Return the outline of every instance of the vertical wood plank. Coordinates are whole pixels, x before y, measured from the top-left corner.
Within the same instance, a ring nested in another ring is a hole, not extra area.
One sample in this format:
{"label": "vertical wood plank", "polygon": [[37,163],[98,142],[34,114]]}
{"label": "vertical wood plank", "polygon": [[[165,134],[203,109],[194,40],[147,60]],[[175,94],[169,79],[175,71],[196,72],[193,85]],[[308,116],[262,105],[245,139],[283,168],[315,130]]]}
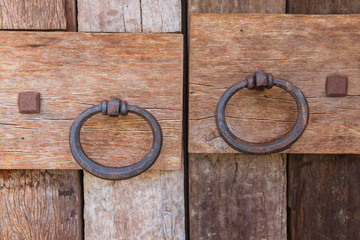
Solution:
{"label": "vertical wood plank", "polygon": [[348,0],[344,1],[332,0],[288,0],[287,4],[287,8],[286,12],[290,14],[356,14],[360,13],[360,1],[356,0]]}
{"label": "vertical wood plank", "polygon": [[64,30],[75,31],[75,14],[76,16],[75,8],[75,0],[0,0],[0,29],[43,30]]}
{"label": "vertical wood plank", "polygon": [[360,239],[360,210],[359,206],[360,202],[360,155],[289,155],[288,159],[289,165],[289,178],[288,205],[290,209],[290,233],[291,239]]}
{"label": "vertical wood plank", "polygon": [[105,1],[81,0],[78,3],[79,31],[100,32],[180,32],[181,28],[181,1],[177,0],[143,0],[139,1],[125,0],[109,0]]}
{"label": "vertical wood plank", "polygon": [[[238,154],[215,154],[211,155],[197,154],[189,154],[189,173],[190,183],[189,187],[190,221],[190,239],[286,239],[287,234],[286,229],[286,160],[279,154],[255,157]],[[237,0],[237,1],[189,0],[189,14],[196,13],[285,13],[285,0],[257,1]]]}
{"label": "vertical wood plank", "polygon": [[[80,171],[36,170],[0,170],[0,239],[82,239],[83,234],[82,217],[82,179]],[[40,1],[28,1],[18,0],[14,1],[0,0],[0,29],[45,30],[75,30],[76,23],[75,10],[75,0],[60,1],[56,0]]]}
{"label": "vertical wood plank", "polygon": [[[290,209],[289,232],[291,239],[356,239],[360,239],[360,155],[289,155],[288,160],[288,174],[289,178],[288,189],[288,205]],[[287,0],[287,13],[295,14],[360,14],[360,1],[309,0]]]}
{"label": "vertical wood plank", "polygon": [[[135,178],[123,181],[108,181],[96,178],[85,172],[84,178],[84,199],[85,239],[185,239],[184,214],[184,174],[182,169],[175,171],[148,171]],[[79,31],[104,32],[179,32],[181,28],[181,0],[161,1],[121,1],[109,0],[101,2],[94,0],[78,0]]]}
{"label": "vertical wood plank", "polygon": [[36,239],[40,240],[51,239],[82,239],[82,205],[80,171],[75,171],[53,170],[49,171],[43,170],[0,170],[0,239]]}

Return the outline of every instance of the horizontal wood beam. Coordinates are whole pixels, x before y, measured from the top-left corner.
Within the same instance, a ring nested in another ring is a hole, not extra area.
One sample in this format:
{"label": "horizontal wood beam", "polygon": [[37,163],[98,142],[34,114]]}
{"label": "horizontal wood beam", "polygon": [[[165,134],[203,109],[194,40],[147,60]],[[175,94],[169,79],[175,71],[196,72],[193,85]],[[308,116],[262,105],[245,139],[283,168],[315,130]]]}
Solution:
{"label": "horizontal wood beam", "polygon": [[[288,15],[192,14],[190,28],[190,99],[189,132],[190,136],[189,151],[193,153],[236,153],[220,138],[215,121],[215,108],[220,97],[227,88],[240,81],[244,81],[246,76],[260,70],[271,73],[276,77],[290,81],[302,90],[306,97],[310,108],[310,118],[308,126],[302,137],[289,149],[284,152],[293,153],[360,153],[360,122],[358,118],[360,111],[359,102],[360,88],[358,82],[360,75],[357,52],[360,52],[360,15],[314,15],[310,16]],[[231,98],[226,110],[226,118],[231,130],[242,139],[255,142],[266,141],[281,135],[295,124],[297,113],[296,103],[288,93],[275,87],[266,91],[242,90]],[[325,96],[325,83],[327,76],[339,75],[348,77],[348,96],[335,98]]]}
{"label": "horizontal wood beam", "polygon": [[[11,169],[80,169],[70,153],[69,142],[69,130],[74,119],[84,110],[112,97],[117,97],[129,103],[146,109],[156,117],[162,128],[164,138],[162,152],[153,169],[171,170],[181,168],[182,106],[182,36],[178,34],[111,34],[52,32],[2,32],[0,40],[0,76],[1,80],[0,99],[0,125],[2,133],[0,140],[0,168]],[[125,117],[111,118],[98,114],[87,121],[81,132],[82,145],[86,153],[94,160],[108,166],[118,167],[138,162],[148,153],[152,142],[151,129],[143,119],[132,114]],[[20,114],[17,107],[18,93],[27,91],[40,91],[41,101],[41,110],[39,114]]]}

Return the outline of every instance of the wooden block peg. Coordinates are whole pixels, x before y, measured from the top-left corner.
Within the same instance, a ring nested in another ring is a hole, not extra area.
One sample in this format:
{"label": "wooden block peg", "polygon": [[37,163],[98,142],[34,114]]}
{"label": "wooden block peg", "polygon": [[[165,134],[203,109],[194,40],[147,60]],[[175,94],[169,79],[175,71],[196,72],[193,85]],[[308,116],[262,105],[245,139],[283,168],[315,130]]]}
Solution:
{"label": "wooden block peg", "polygon": [[325,85],[326,91],[326,96],[331,97],[342,97],[347,95],[347,77],[345,76],[328,76],[326,79],[326,87]]}
{"label": "wooden block peg", "polygon": [[29,114],[40,113],[40,93],[38,92],[20,92],[18,96],[18,104],[19,112],[25,114]]}

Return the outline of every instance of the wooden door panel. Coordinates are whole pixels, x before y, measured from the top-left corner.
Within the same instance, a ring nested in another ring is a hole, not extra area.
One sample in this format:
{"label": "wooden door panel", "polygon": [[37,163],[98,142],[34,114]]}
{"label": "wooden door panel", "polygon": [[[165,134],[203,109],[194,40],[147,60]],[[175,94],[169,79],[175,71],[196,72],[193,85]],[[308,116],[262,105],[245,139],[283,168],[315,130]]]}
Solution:
{"label": "wooden door panel", "polygon": [[[181,168],[182,98],[182,36],[178,34],[112,34],[49,32],[1,32],[0,45],[0,74],[1,82],[0,97],[1,101],[0,116],[2,135],[0,142],[0,168],[15,169],[80,169],[72,158],[69,147],[68,139],[70,127],[73,121],[79,114],[90,106],[99,104],[103,100],[107,100],[111,97],[118,97],[132,105],[148,109],[158,120],[162,128],[164,137],[161,155],[153,168],[167,170]],[[81,133],[83,147],[86,153],[97,162],[110,166],[118,167],[139,161],[150,150],[152,139],[151,129],[144,120],[130,114],[126,117],[112,118],[101,116],[96,116],[88,120]],[[41,112],[37,114],[19,114],[17,103],[18,93],[25,91],[38,91],[41,95]]]}
{"label": "wooden door panel", "polygon": [[[236,153],[220,138],[215,121],[215,108],[220,97],[227,88],[240,81],[244,81],[246,76],[261,70],[271,73],[276,77],[290,81],[302,90],[306,97],[310,108],[310,118],[308,126],[302,137],[289,149],[284,152],[293,153],[360,153],[360,140],[359,136],[360,124],[358,117],[360,109],[356,103],[360,101],[357,81],[360,77],[359,60],[358,53],[360,49],[360,15],[314,15],[310,16],[298,15],[256,15],[226,14],[193,14],[191,18],[190,31],[190,72],[189,151],[195,153]],[[227,120],[231,130],[242,139],[256,142],[269,140],[282,134],[292,127],[297,117],[296,104],[290,95],[283,90],[275,87],[269,90],[261,91],[242,90],[231,99],[226,110]],[[325,86],[326,77],[334,75],[348,76],[348,97],[326,97]]]}

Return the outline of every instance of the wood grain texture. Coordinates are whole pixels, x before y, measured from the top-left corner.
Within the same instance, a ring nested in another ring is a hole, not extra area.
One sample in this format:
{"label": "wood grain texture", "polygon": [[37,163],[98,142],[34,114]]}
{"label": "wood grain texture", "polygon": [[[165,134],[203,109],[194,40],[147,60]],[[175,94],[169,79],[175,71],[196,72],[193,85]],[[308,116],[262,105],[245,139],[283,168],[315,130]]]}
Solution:
{"label": "wood grain texture", "polygon": [[289,155],[289,176],[288,205],[290,209],[290,229],[292,240],[323,239],[337,239],[341,240],[350,239],[360,239],[360,210],[359,206],[360,192],[360,155]]}
{"label": "wood grain texture", "polygon": [[[285,155],[276,154],[256,157],[237,154],[189,154],[189,179],[190,235],[190,239],[286,239],[287,234],[286,217],[286,164]],[[190,17],[193,12],[228,13],[236,12],[251,13],[257,12],[280,13],[285,13],[285,1],[241,1],[208,1],[189,1]],[[192,44],[189,48],[192,52]]]}
{"label": "wood grain texture", "polygon": [[360,1],[356,0],[341,0],[343,1],[335,0],[287,0],[287,13],[296,14],[356,14],[360,13]]}
{"label": "wood grain texture", "polygon": [[85,193],[85,238],[88,239],[157,239],[184,239],[185,235],[184,230],[184,206],[183,171],[151,171],[140,175],[133,179],[122,181],[110,181],[102,180],[86,174],[84,179]]}
{"label": "wood grain texture", "polygon": [[[84,209],[85,231],[85,239],[179,239],[185,239],[184,174],[183,169],[173,171],[148,171],[135,178],[123,181],[105,181],[94,177],[89,174],[85,173],[84,178],[84,194],[85,204]],[[96,0],[78,0],[79,18],[79,31],[136,32],[179,32],[181,28],[181,0],[172,1],[107,1],[100,6]],[[178,85],[177,90],[181,91],[182,87]],[[180,143],[175,147],[181,147]],[[177,136],[181,138],[181,133]]]}
{"label": "wood grain texture", "polygon": [[129,0],[108,0],[104,1],[84,0],[78,0],[79,31],[102,32],[180,32],[181,26],[181,1],[177,0],[139,0],[135,1]]}
{"label": "wood grain texture", "polygon": [[286,4],[286,0],[270,0],[272,1],[264,0],[234,0],[230,1],[222,0],[189,0],[189,12],[192,13],[268,13],[272,14],[277,13],[285,13]]}
{"label": "wood grain texture", "polygon": [[0,170],[0,239],[36,239],[40,240],[44,239],[82,239],[82,233],[83,229],[82,222],[82,210],[81,179],[79,171],[74,171],[18,170],[12,171],[6,170]]}
{"label": "wood grain texture", "polygon": [[190,171],[190,199],[191,239],[286,239],[286,187],[284,176],[286,175],[286,163],[285,159],[279,159],[279,155],[275,154],[262,157],[249,156],[238,154],[191,154]]}
{"label": "wood grain texture", "polygon": [[[359,178],[360,160],[359,155],[289,155],[288,162],[288,174],[289,178],[288,189],[288,205],[290,210],[289,227],[289,233],[292,239],[360,239],[359,216],[359,201],[360,197],[359,190]],[[287,13],[302,13],[319,14],[342,13],[360,13],[360,5],[359,1],[334,1],[330,0],[322,1],[295,1],[289,0],[288,3],[289,8]]]}
{"label": "wood grain texture", "polygon": [[76,26],[75,0],[0,0],[0,29],[35,30],[67,30],[74,31],[73,26]]}
{"label": "wood grain texture", "polygon": [[[83,221],[82,204],[83,200],[82,189],[82,179],[80,171],[36,170],[0,170],[0,239],[69,239],[80,240],[83,236]],[[64,16],[62,13],[63,1],[0,1],[0,28],[31,30],[42,29],[58,29],[61,22],[61,30],[64,30]],[[75,17],[75,0],[65,0],[67,10],[65,10],[68,31],[75,31],[70,26],[76,26]],[[1,89],[3,86],[3,78],[0,82]],[[8,8],[4,9],[4,3],[6,3]],[[74,11],[68,11],[72,6]],[[1,32],[1,39],[4,32]],[[1,128],[2,133],[6,132]],[[57,7],[59,3],[61,7]]]}
{"label": "wood grain texture", "polygon": [[[71,155],[68,140],[69,130],[74,119],[87,108],[113,96],[118,97],[132,105],[148,109],[157,119],[162,127],[164,139],[162,151],[153,169],[179,169],[181,165],[182,101],[182,36],[174,34],[110,34],[51,32],[2,32],[0,55],[0,72],[1,82],[0,97],[1,101],[0,116],[0,125],[3,134],[0,138],[0,155],[1,161],[0,168],[17,169],[78,169],[79,167]],[[98,114],[87,121],[81,132],[83,148],[92,159],[108,166],[124,166],[138,161],[144,157],[151,147],[152,135],[150,128],[144,120],[131,114],[126,117],[112,118]],[[17,94],[23,91],[38,91],[41,95],[41,113],[32,115],[18,113]]]}
{"label": "wood grain texture", "polygon": [[[360,101],[357,80],[360,76],[360,70],[358,66],[359,58],[355,52],[360,52],[360,15],[280,15],[198,14],[192,16],[191,26],[190,79],[190,130],[189,152],[236,153],[219,136],[215,122],[215,108],[220,97],[226,89],[235,83],[244,80],[246,76],[258,70],[264,70],[279,78],[285,79],[293,83],[302,90],[308,101],[310,109],[310,118],[308,126],[302,137],[289,149],[284,152],[293,153],[360,153],[360,140],[359,136],[360,124],[357,120],[360,110],[356,102]],[[226,110],[227,121],[232,131],[242,139],[256,142],[269,140],[282,134],[294,124],[297,114],[295,102],[288,93],[276,87],[262,92],[243,90],[231,99]],[[325,96],[325,82],[328,75],[348,75],[348,97],[332,98]]]}

